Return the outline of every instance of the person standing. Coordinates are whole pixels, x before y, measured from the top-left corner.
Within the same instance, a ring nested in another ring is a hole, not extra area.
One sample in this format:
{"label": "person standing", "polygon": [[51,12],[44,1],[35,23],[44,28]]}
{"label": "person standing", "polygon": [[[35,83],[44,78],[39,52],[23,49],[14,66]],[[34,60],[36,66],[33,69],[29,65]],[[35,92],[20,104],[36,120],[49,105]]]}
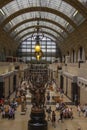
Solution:
{"label": "person standing", "polygon": [[74,103],[77,107],[78,103],[78,96],[79,95],[75,94],[74,99]]}
{"label": "person standing", "polygon": [[52,109],[51,111],[51,106],[49,106],[49,108],[47,110],[48,115],[47,118],[48,121],[51,121],[51,115]]}
{"label": "person standing", "polygon": [[78,114],[79,118],[81,113],[81,108],[80,103],[77,107]]}
{"label": "person standing", "polygon": [[47,96],[47,102],[49,105],[50,99],[50,93],[48,91]]}
{"label": "person standing", "polygon": [[55,129],[56,125],[56,115],[55,111],[52,111],[52,125]]}

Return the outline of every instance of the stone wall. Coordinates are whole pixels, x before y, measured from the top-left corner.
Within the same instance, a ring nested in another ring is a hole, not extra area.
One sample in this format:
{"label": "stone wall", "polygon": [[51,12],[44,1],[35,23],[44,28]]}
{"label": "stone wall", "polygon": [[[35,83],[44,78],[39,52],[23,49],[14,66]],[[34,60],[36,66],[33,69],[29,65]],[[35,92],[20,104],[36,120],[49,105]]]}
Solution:
{"label": "stone wall", "polygon": [[87,58],[87,20],[85,21],[78,27],[77,28],[77,29],[70,34],[69,35],[64,41],[64,42],[59,44],[60,50],[61,48],[62,55],[67,55],[67,51],[68,52],[71,54],[73,49],[74,49],[76,53],[76,57],[78,57],[78,50],[80,46],[84,48],[86,55]]}
{"label": "stone wall", "polygon": [[[0,29],[0,53],[3,55],[10,56],[8,55],[13,56],[15,56],[16,55],[16,51],[18,44],[10,37],[8,33],[6,33],[1,27]],[[4,51],[4,52],[3,53],[3,51]]]}

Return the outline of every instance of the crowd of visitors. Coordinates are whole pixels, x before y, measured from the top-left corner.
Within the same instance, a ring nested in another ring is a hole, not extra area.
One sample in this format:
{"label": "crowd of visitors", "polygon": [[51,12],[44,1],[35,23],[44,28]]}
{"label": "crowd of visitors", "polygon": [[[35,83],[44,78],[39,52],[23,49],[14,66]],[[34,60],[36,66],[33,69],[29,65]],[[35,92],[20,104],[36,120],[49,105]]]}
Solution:
{"label": "crowd of visitors", "polygon": [[7,99],[9,100],[3,100],[5,101],[1,104],[0,105],[1,116],[2,118],[15,119],[15,112],[17,108],[18,104],[16,100],[14,98],[11,100]]}
{"label": "crowd of visitors", "polygon": [[21,84],[17,89],[15,93],[15,97],[14,95],[13,98],[8,97],[10,98],[4,98],[0,99],[0,109],[1,117],[2,119],[6,118],[11,119],[15,119],[15,111],[16,111],[19,104],[22,104],[22,102],[26,102],[26,95],[25,97],[26,93],[26,84],[24,83],[25,84]]}
{"label": "crowd of visitors", "polygon": [[[75,116],[72,108],[74,108],[68,105],[62,101],[63,102],[56,102],[55,108],[53,111],[51,105],[48,104],[49,107],[46,108],[47,116],[47,120],[52,122],[52,127],[53,125],[54,129],[59,121],[64,122],[64,120],[69,119],[73,120],[71,119],[75,118]],[[87,117],[87,104],[82,105],[80,104],[79,104],[75,107],[77,107],[77,114],[79,117],[82,116],[82,113],[84,117]],[[57,92],[59,92],[60,98],[64,98],[64,92],[60,89],[59,88]],[[81,127],[78,127],[77,130],[82,130]],[[48,97],[49,95],[52,96],[50,94],[47,94]],[[67,130],[69,129],[64,129]],[[48,99],[47,101],[49,101]]]}
{"label": "crowd of visitors", "polygon": [[[47,92],[46,98],[47,100],[48,105],[46,104],[47,121],[49,122],[50,121],[52,122],[52,126],[55,128],[56,127],[56,123],[57,123],[61,121],[62,122],[64,122],[64,120],[69,119],[71,119],[72,120],[74,116],[73,114],[73,110],[71,106],[66,105],[66,103],[62,102],[56,102],[55,109],[52,108],[50,104],[49,105],[50,99],[51,97],[50,92]],[[2,118],[15,119],[15,111],[16,111],[18,106],[22,101],[22,100],[26,101],[26,88],[27,90],[26,84],[22,84],[21,86],[17,88],[15,95],[16,96],[12,99],[8,98],[9,99],[0,99],[0,108],[1,116]],[[83,114],[85,118],[86,116],[87,118],[87,104],[81,105],[82,104],[78,104],[77,109],[77,113],[79,117]],[[61,99],[62,98],[64,98],[64,94],[63,90],[59,89]],[[79,130],[81,130],[80,126],[78,129]],[[68,130],[67,128],[66,130]]]}

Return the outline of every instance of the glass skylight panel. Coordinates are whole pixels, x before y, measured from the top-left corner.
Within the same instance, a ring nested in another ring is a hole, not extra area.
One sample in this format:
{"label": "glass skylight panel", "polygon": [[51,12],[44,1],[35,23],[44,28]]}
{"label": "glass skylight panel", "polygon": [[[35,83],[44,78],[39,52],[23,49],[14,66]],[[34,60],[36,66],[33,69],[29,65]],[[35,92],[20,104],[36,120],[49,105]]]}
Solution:
{"label": "glass skylight panel", "polygon": [[26,29],[24,28],[26,27],[24,23],[20,28],[20,25],[17,29],[16,27],[17,32],[22,31],[20,30]]}
{"label": "glass skylight panel", "polygon": [[45,31],[47,31],[53,34],[57,34],[55,32],[49,29],[43,28],[42,27],[42,32]]}
{"label": "glass skylight panel", "polygon": [[52,48],[51,44],[50,46],[47,46],[47,49],[52,49]]}
{"label": "glass skylight panel", "polygon": [[[65,26],[67,23],[67,21],[62,18],[55,15],[51,13],[47,13],[50,15],[48,15],[48,19],[51,19],[53,22],[54,18],[55,18],[55,22],[57,22],[61,25],[65,27]],[[20,15],[10,21],[13,23],[11,27],[12,27],[19,23],[23,21],[24,19],[23,20],[24,17],[21,16],[23,15]],[[29,19],[29,17],[32,18],[30,15],[29,16],[28,18],[28,14],[30,13],[25,13],[25,14],[22,16],[27,15],[27,17],[25,17],[25,21],[27,19]],[[8,24],[10,23],[6,24],[6,27]],[[10,27],[9,30],[11,29]],[[45,14],[46,14],[46,13],[45,12]],[[41,15],[41,17],[42,17],[42,16]],[[55,17],[55,16],[56,16],[57,17]]]}
{"label": "glass skylight panel", "polygon": [[53,50],[51,49],[47,49],[47,52],[51,52]]}
{"label": "glass skylight panel", "polygon": [[42,48],[42,51],[45,52],[47,52],[45,51],[47,50]]}
{"label": "glass skylight panel", "polygon": [[60,19],[59,17],[58,23],[64,27],[65,27],[65,26],[68,22],[63,19]]}
{"label": "glass skylight panel", "polygon": [[80,25],[85,19],[81,14],[77,13],[73,18],[74,22],[78,25]]}
{"label": "glass skylight panel", "polygon": [[85,6],[87,7],[87,0],[77,0],[80,2]]}
{"label": "glass skylight panel", "polygon": [[47,62],[48,61],[51,61],[51,57],[46,57]]}
{"label": "glass skylight panel", "polygon": [[[22,0],[24,1],[20,0],[15,0],[9,3],[1,9],[5,12],[6,16],[6,17],[12,14],[21,9],[22,9],[34,6],[40,6],[40,0]],[[61,0],[52,0],[54,1],[50,0],[51,1],[47,0],[48,1],[44,0],[46,1],[41,1],[41,6],[43,7],[47,6],[47,7],[55,9],[63,13],[72,19],[72,17],[73,13],[77,10],[76,9],[67,3]],[[52,20],[52,17],[54,20],[54,16],[56,16],[49,13],[47,14],[49,15],[45,15],[45,11],[44,13],[40,12],[31,14],[33,13],[31,12],[29,17],[35,17],[33,18],[38,17],[41,15],[42,18],[44,16],[45,17],[49,16]],[[82,3],[86,3],[87,1],[87,0],[78,0]],[[28,18],[28,14],[26,15],[25,13],[26,17],[24,16],[22,16],[26,19]],[[56,19],[59,21],[56,21],[61,23],[61,20],[58,20],[58,18]],[[66,22],[63,22],[62,25],[66,25],[64,23]],[[60,19],[60,16],[59,18]]]}
{"label": "glass skylight panel", "polygon": [[18,36],[22,36],[28,33],[33,31],[33,28],[26,30],[19,34]]}
{"label": "glass skylight panel", "polygon": [[41,46],[42,49],[46,49],[46,46],[43,46],[43,43]]}
{"label": "glass skylight panel", "polygon": [[22,15],[25,21],[26,18],[27,19],[32,18],[32,13],[26,13],[22,14]]}
{"label": "glass skylight panel", "polygon": [[70,32],[71,32],[75,29],[69,24],[66,24],[66,30]]}
{"label": "glass skylight panel", "polygon": [[21,14],[20,16],[15,18],[12,20],[10,21],[14,24],[12,25],[15,25],[19,23],[19,21],[23,21],[23,18]]}
{"label": "glass skylight panel", "polygon": [[51,13],[46,13],[45,18],[49,18],[54,20],[55,19],[55,15]]}
{"label": "glass skylight panel", "polygon": [[50,27],[59,32],[64,31],[62,29],[55,25],[51,23],[47,22],[43,22],[43,25],[48,25],[46,26]]}
{"label": "glass skylight panel", "polygon": [[55,8],[53,9],[58,9],[61,4],[61,1],[63,0],[54,0],[52,1],[53,0],[49,1],[48,7]]}
{"label": "glass skylight panel", "polygon": [[74,11],[75,13],[76,9],[67,3],[62,1],[62,3],[60,7],[59,6],[59,11],[62,12],[69,17],[71,17]]}
{"label": "glass skylight panel", "polygon": [[53,40],[54,42],[55,40],[55,38],[50,36],[51,35],[45,34],[43,35]]}
{"label": "glass skylight panel", "polygon": [[26,43],[25,45],[23,44],[22,43],[21,48],[25,48],[26,47]]}
{"label": "glass skylight panel", "polygon": [[18,32],[28,27],[30,27],[36,25],[37,25],[37,21],[33,22],[31,22],[24,24],[23,24],[17,28],[16,27],[17,32]]}
{"label": "glass skylight panel", "polygon": [[16,0],[21,10],[21,8],[27,8],[29,5],[29,1],[27,0]]}
{"label": "glass skylight panel", "polygon": [[57,32],[56,34],[54,31],[46,29],[42,29],[42,31],[43,31],[53,34],[51,35],[57,36]]}
{"label": "glass skylight panel", "polygon": [[32,60],[36,60],[36,58],[34,57],[32,57]]}
{"label": "glass skylight panel", "polygon": [[16,1],[13,1],[11,2],[2,8],[7,16],[8,16],[14,13],[14,12],[19,10],[19,9],[18,5]]}
{"label": "glass skylight panel", "polygon": [[56,46],[52,46],[53,49],[56,49]]}
{"label": "glass skylight panel", "polygon": [[29,4],[28,0],[22,0],[24,1],[19,0],[15,0],[11,2],[2,8],[5,12],[7,16],[8,16],[21,9],[26,8],[30,5]]}
{"label": "glass skylight panel", "polygon": [[[44,37],[47,37],[53,40],[54,42],[55,40],[56,39],[48,34],[44,34]],[[32,36],[30,35],[32,34],[28,35],[22,38],[21,40],[23,41],[28,38]]]}
{"label": "glass skylight panel", "polygon": [[[21,38],[20,36],[19,39],[23,41],[27,39],[27,37],[28,39],[30,35],[27,35]],[[18,39],[17,36],[16,38]]]}
{"label": "glass skylight panel", "polygon": [[65,26],[65,24],[68,22],[66,20],[62,18],[51,13],[47,13],[46,18],[53,20],[55,20],[56,23],[57,21],[60,25]]}
{"label": "glass skylight panel", "polygon": [[40,0],[41,4],[41,6],[48,6],[50,0],[43,0],[45,1],[41,0]]}
{"label": "glass skylight panel", "polygon": [[53,49],[50,51],[55,52],[56,52],[56,49]]}
{"label": "glass skylight panel", "polygon": [[[40,15],[39,11],[35,12],[32,12],[30,13],[32,17],[32,18],[36,18],[40,17]],[[29,18],[29,17],[28,16],[28,18]]]}

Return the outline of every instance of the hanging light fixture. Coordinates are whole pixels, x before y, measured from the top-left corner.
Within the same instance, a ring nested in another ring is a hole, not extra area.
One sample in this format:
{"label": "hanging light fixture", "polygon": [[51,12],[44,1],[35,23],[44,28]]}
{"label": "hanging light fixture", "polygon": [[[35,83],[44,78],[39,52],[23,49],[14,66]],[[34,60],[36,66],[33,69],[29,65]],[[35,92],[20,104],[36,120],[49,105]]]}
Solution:
{"label": "hanging light fixture", "polygon": [[35,52],[36,59],[39,60],[42,58],[43,54],[42,50],[38,51],[40,52]]}
{"label": "hanging light fixture", "polygon": [[36,58],[39,62],[40,59],[40,55],[37,55]]}
{"label": "hanging light fixture", "polygon": [[37,35],[36,38],[35,51],[36,52],[40,52],[41,48],[39,41],[39,35]]}
{"label": "hanging light fixture", "polygon": [[[43,54],[42,50],[41,49],[40,40],[42,40],[44,36],[41,29],[40,30],[39,24],[39,20],[37,23],[37,27],[34,29],[36,29],[36,33],[37,33],[35,37],[36,42],[35,47],[35,56],[37,60],[40,60],[42,58]],[[34,33],[33,36],[34,38]]]}

